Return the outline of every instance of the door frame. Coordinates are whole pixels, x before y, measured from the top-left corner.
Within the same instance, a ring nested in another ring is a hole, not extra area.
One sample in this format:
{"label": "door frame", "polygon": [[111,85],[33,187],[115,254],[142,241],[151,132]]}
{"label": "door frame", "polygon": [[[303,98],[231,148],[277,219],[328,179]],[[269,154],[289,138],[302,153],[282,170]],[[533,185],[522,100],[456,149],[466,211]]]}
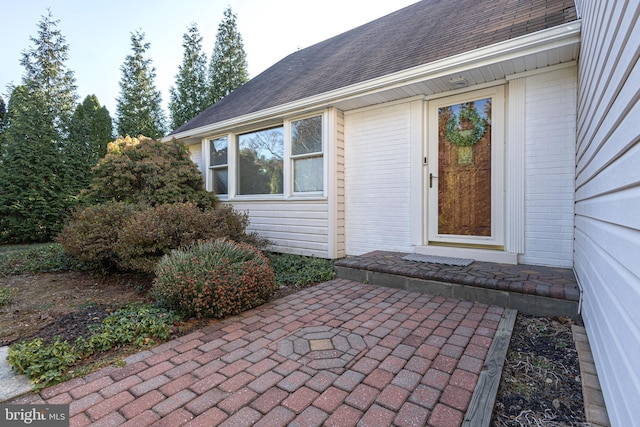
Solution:
{"label": "door frame", "polygon": [[[429,100],[427,108],[427,134],[425,150],[426,156],[426,170],[423,196],[425,204],[425,215],[424,219],[426,223],[424,241],[426,245],[476,248],[500,250],[504,250],[505,238],[505,137],[505,91],[503,85]],[[438,172],[438,108],[485,98],[492,98],[491,155],[491,236],[438,235],[438,184],[437,180]],[[430,173],[434,178],[430,187]]]}

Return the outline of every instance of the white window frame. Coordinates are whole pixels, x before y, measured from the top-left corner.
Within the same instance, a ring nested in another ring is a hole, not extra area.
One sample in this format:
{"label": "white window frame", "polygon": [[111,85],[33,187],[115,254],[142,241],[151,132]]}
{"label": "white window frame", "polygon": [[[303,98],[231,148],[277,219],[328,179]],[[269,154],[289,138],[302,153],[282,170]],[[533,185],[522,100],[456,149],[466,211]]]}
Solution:
{"label": "white window frame", "polygon": [[[298,197],[302,198],[315,197],[326,197],[327,179],[327,167],[328,169],[326,150],[327,152],[327,116],[326,112],[317,112],[315,113],[295,117],[285,120],[285,154],[288,160],[289,178],[285,181],[287,185],[285,191],[287,198]],[[292,154],[293,147],[292,142],[291,127],[294,122],[319,116],[322,120],[322,124],[321,128],[322,136],[321,152],[308,153],[297,155]],[[323,186],[322,190],[302,192],[297,192],[294,190],[295,170],[294,164],[295,160],[316,158],[322,157],[323,173]]]}
{"label": "white window frame", "polygon": [[[222,135],[214,138],[207,138],[205,143],[206,145],[207,166],[206,187],[207,191],[214,191],[214,181],[215,177],[214,170],[227,169],[227,193],[215,193],[221,199],[227,199],[230,192],[229,187],[231,178],[229,158],[230,160],[230,135]],[[211,145],[214,141],[225,138],[227,141],[227,163],[219,165],[211,165]]]}
{"label": "white window frame", "polygon": [[[213,192],[213,171],[217,166],[211,166],[210,149],[211,141],[221,138],[226,137],[228,142],[227,164],[228,182],[228,195],[216,195],[224,201],[283,200],[315,200],[327,198],[328,178],[329,167],[328,158],[329,119],[327,109],[300,115],[288,117],[276,122],[271,121],[260,125],[243,128],[242,131],[215,134],[202,139],[202,150],[204,155],[205,173],[205,187],[207,191]],[[284,132],[283,186],[283,194],[268,194],[242,195],[238,194],[239,171],[238,148],[238,136],[280,126],[283,126]],[[292,122],[318,116],[322,116],[322,149],[321,156],[323,160],[323,187],[322,191],[294,192],[294,160],[303,158],[321,157],[316,153],[292,156],[291,127]]]}

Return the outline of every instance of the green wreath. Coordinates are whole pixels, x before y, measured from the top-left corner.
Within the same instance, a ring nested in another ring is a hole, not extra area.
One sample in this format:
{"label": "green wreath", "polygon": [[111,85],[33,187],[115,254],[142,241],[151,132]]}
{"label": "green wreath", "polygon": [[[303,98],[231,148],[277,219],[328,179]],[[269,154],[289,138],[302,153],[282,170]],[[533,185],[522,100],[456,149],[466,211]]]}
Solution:
{"label": "green wreath", "polygon": [[[464,106],[460,109],[459,116],[454,113],[452,114],[447,123],[446,130],[446,138],[452,143],[459,147],[469,147],[479,142],[486,130],[485,122],[472,104]],[[469,121],[472,125],[472,129],[460,129],[460,121],[464,121]]]}

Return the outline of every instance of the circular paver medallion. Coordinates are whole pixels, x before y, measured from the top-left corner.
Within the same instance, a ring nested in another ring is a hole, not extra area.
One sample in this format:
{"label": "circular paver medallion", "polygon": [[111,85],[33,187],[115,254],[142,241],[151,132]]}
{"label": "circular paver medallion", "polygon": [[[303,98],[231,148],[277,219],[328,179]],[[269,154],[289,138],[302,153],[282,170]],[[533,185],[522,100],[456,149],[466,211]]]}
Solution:
{"label": "circular paver medallion", "polygon": [[348,331],[327,326],[304,327],[279,342],[277,346],[277,353],[282,356],[301,363],[313,369],[319,370],[328,369],[342,369],[359,354],[368,347],[362,336]]}

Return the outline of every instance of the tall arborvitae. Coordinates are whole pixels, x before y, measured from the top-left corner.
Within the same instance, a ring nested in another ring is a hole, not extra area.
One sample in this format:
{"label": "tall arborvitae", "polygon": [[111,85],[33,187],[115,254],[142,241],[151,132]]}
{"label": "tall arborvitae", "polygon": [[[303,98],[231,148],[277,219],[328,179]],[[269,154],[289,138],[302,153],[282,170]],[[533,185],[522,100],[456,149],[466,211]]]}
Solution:
{"label": "tall arborvitae", "polygon": [[0,95],[0,168],[2,167],[3,161],[3,148],[4,144],[3,131],[5,127],[6,123],[6,105]]}
{"label": "tall arborvitae", "polygon": [[71,188],[72,194],[77,194],[88,185],[92,177],[92,169],[106,153],[108,143],[113,140],[113,131],[112,120],[106,107],[100,105],[96,95],[91,95],[86,97],[82,104],[78,105],[72,117],[69,133],[69,137],[65,145],[65,152],[67,163],[71,172],[68,183]]}
{"label": "tall arborvitae", "polygon": [[2,153],[3,163],[0,169],[0,242],[34,242],[51,240],[61,228],[69,206],[64,179],[65,174],[58,149],[55,142],[59,135],[53,124],[50,111],[46,100],[40,91],[32,91],[26,86],[18,86],[12,92],[8,107],[7,122],[3,135]]}
{"label": "tall arborvitae", "polygon": [[22,84],[28,87],[30,91],[37,91],[41,92],[45,106],[56,130],[59,134],[58,145],[67,134],[67,129],[77,98],[74,73],[66,68],[65,63],[68,58],[69,47],[64,37],[57,28],[59,20],[53,20],[52,12],[48,9],[48,14],[42,16],[42,20],[38,24],[38,37],[30,37],[34,45],[23,52],[21,63],[25,70]]}
{"label": "tall arborvitae", "polygon": [[37,37],[31,37],[33,45],[24,51],[21,62],[24,68],[22,84],[12,90],[7,111],[4,128],[2,132],[0,180],[0,241],[22,242],[50,240],[60,230],[66,214],[74,203],[70,188],[66,186],[68,176],[71,172],[68,168],[64,151],[70,120],[77,96],[74,75],[65,65],[69,48],[57,26],[59,21],[53,20],[51,10],[38,24]]}
{"label": "tall arborvitae", "polygon": [[0,135],[5,126],[6,120],[6,105],[2,97],[0,95]]}
{"label": "tall arborvitae", "polygon": [[192,24],[183,36],[183,62],[179,67],[175,87],[170,87],[170,97],[169,108],[171,119],[171,128],[176,129],[201,112],[209,105],[209,100],[207,76],[207,57],[202,51],[202,40],[196,24]]}
{"label": "tall arborvitae", "polygon": [[209,71],[210,96],[209,100],[211,104],[218,101],[235,89],[248,81],[247,61],[241,36],[237,29],[235,13],[229,8],[224,11],[224,18],[219,25]]}
{"label": "tall arborvitae", "polygon": [[118,135],[122,136],[129,135],[133,136],[142,135],[156,139],[162,137],[165,131],[163,110],[161,104],[161,92],[155,88],[155,69],[152,65],[152,60],[144,57],[151,44],[144,42],[144,33],[137,31],[131,35],[132,54],[127,56],[121,68],[122,76],[120,83],[120,95],[117,100],[116,113]]}

